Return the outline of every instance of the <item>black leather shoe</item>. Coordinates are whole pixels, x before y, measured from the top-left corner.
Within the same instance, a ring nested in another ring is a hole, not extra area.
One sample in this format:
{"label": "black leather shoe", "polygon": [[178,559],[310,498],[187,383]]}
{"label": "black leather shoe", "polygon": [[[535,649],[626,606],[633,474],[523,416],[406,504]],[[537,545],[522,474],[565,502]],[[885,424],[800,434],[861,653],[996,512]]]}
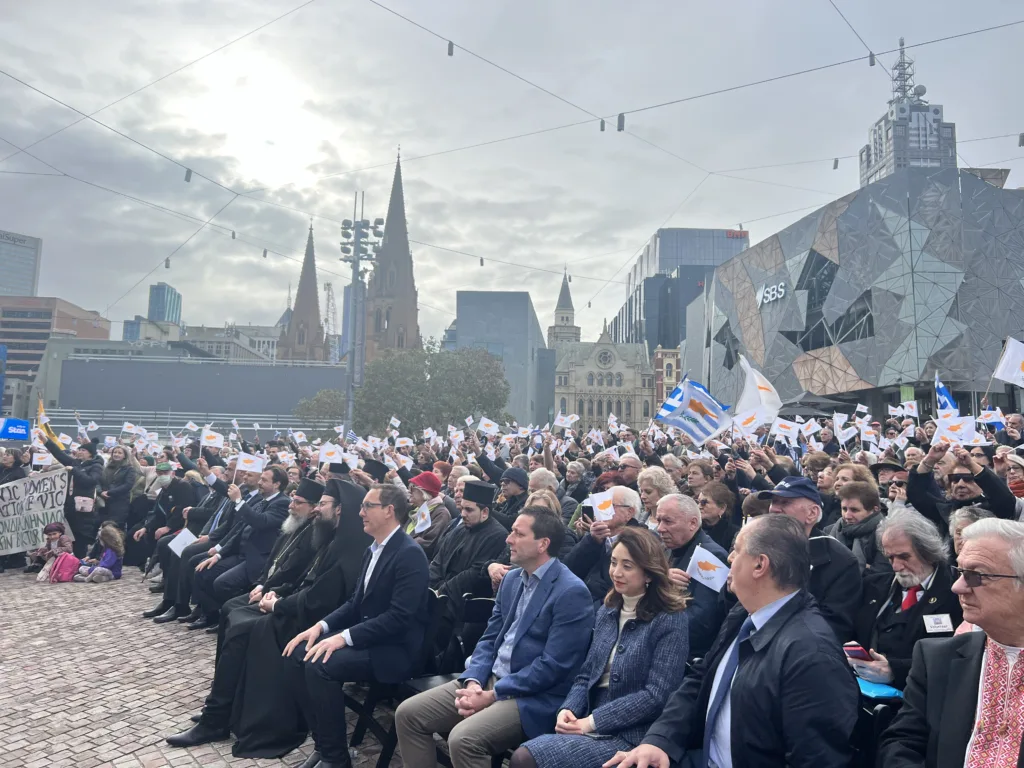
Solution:
{"label": "black leather shoe", "polygon": [[317,764],[316,768],[352,768],[352,764],[350,756],[346,753],[346,760],[338,762],[332,761],[326,761],[322,760]]}
{"label": "black leather shoe", "polygon": [[202,715],[203,714],[199,713],[191,716],[190,718],[192,722],[196,723],[200,722]]}
{"label": "black leather shoe", "polygon": [[218,634],[219,630],[219,625],[215,624],[205,629],[206,634]]}
{"label": "black leather shoe", "polygon": [[187,731],[165,738],[168,744],[175,747],[191,747],[218,741],[228,740],[231,736],[228,728],[216,728],[199,723]]}
{"label": "black leather shoe", "polygon": [[153,619],[155,624],[161,624],[173,622],[180,616],[176,608],[172,607],[167,610],[167,611]]}
{"label": "black leather shoe", "polygon": [[154,608],[143,613],[142,618],[151,619],[164,615],[172,606],[166,602],[162,602]]}
{"label": "black leather shoe", "polygon": [[202,613],[200,609],[194,608],[188,615],[182,616],[176,620],[180,621],[179,622],[188,624],[196,621],[202,617]]}
{"label": "black leather shoe", "polygon": [[321,761],[319,751],[314,750],[310,756],[302,763],[293,768],[317,768]]}
{"label": "black leather shoe", "polygon": [[150,593],[159,594],[164,592],[164,585],[162,584],[152,585],[149,588]]}
{"label": "black leather shoe", "polygon": [[217,625],[216,621],[207,616],[203,615],[200,618],[187,625],[187,629],[192,630],[196,630],[205,629],[209,627],[216,627]]}

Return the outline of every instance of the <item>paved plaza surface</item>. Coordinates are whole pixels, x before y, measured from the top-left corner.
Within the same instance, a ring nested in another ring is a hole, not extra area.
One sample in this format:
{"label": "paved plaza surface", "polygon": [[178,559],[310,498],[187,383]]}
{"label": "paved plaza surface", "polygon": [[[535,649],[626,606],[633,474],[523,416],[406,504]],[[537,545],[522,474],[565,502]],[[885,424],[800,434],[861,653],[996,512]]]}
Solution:
{"label": "paved plaza surface", "polygon": [[[140,617],[141,612],[154,606],[160,598],[150,593],[136,569],[126,569],[123,580],[104,584],[37,584],[33,576],[10,570],[0,576],[0,764],[5,768],[158,768],[165,766],[203,766],[207,768],[292,766],[300,764],[312,749],[312,740],[280,761],[233,758],[229,741],[188,749],[173,749],[164,742],[164,737],[192,726],[189,717],[200,710],[212,677],[216,637],[201,631],[189,631],[178,624],[160,626]],[[380,747],[369,733],[353,758],[356,766],[375,766]],[[401,768],[401,759],[396,754],[390,766]],[[377,719],[388,720],[391,713],[382,711]],[[349,712],[349,733],[356,718]]]}

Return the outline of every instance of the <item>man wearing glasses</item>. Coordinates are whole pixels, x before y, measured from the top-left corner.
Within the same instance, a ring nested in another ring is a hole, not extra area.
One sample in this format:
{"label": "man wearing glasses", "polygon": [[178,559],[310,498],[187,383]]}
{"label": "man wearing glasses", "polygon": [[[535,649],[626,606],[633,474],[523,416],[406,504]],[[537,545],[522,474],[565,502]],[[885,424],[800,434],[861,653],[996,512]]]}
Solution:
{"label": "man wearing glasses", "polygon": [[323,620],[291,639],[282,654],[295,662],[288,681],[314,736],[315,753],[302,765],[306,768],[349,768],[351,762],[348,750],[343,684],[350,682],[400,683],[416,672],[422,649],[427,620],[428,564],[423,550],[403,529],[408,519],[409,505],[407,491],[392,484],[374,485],[363,499],[360,515],[364,529],[374,540],[364,554],[360,574],[353,597]]}
{"label": "man wearing glasses", "polygon": [[941,640],[925,640],[917,644],[904,694],[904,703],[890,727],[880,737],[878,764],[887,768],[1013,766],[1024,765],[1021,746],[1024,735],[1024,667],[1019,657],[1024,644],[1024,524],[990,517],[965,527],[953,593],[958,595],[965,619],[980,630]]}
{"label": "man wearing glasses", "polygon": [[905,686],[915,644],[923,638],[951,637],[962,620],[962,610],[951,588],[953,580],[949,566],[945,542],[931,523],[914,510],[903,508],[891,512],[878,523],[877,533],[882,551],[892,568],[892,573],[868,575],[864,583],[864,599],[856,621],[857,643],[871,655],[871,661],[849,656],[849,662],[858,676],[870,682],[889,684],[901,689]]}
{"label": "man wearing glasses", "polygon": [[[940,443],[932,446],[922,462],[909,475],[906,501],[936,525],[940,531],[948,530],[948,520],[951,512],[963,506],[978,505],[990,511],[998,518],[1016,519],[1015,498],[1005,482],[990,469],[979,464],[964,447]],[[946,476],[949,498],[944,497],[933,476],[934,467],[951,451],[957,462]]]}

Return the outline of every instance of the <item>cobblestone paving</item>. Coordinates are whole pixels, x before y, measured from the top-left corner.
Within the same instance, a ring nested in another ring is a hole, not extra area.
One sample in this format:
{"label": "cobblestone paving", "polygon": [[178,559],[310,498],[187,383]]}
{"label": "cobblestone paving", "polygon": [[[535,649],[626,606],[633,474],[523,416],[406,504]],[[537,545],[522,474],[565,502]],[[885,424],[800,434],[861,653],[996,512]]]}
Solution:
{"label": "cobblestone paving", "polygon": [[[156,625],[139,615],[157,602],[134,569],[126,569],[124,580],[105,584],[37,584],[34,577],[12,570],[0,575],[0,764],[5,768],[148,768],[200,766],[204,768],[294,766],[302,763],[312,749],[311,741],[282,760],[260,760],[233,758],[227,741],[185,750],[168,747],[163,737],[190,727],[189,717],[200,710],[212,677],[216,638],[203,632],[188,631],[179,625]],[[353,758],[356,766],[375,766],[380,747],[369,733]],[[392,759],[391,768],[401,768],[400,756]],[[349,712],[349,733],[356,718]],[[387,720],[391,713],[385,711],[379,719]]]}

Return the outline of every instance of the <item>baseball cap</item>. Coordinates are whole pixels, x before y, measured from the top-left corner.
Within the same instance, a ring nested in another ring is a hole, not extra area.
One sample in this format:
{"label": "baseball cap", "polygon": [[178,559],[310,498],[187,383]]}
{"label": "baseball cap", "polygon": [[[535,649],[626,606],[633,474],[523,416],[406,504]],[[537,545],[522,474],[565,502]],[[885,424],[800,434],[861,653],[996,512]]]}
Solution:
{"label": "baseball cap", "polygon": [[821,498],[816,485],[807,478],[794,476],[785,478],[775,486],[774,490],[760,491],[757,495],[758,500],[769,501],[776,498],[807,498],[819,506],[822,504]]}

